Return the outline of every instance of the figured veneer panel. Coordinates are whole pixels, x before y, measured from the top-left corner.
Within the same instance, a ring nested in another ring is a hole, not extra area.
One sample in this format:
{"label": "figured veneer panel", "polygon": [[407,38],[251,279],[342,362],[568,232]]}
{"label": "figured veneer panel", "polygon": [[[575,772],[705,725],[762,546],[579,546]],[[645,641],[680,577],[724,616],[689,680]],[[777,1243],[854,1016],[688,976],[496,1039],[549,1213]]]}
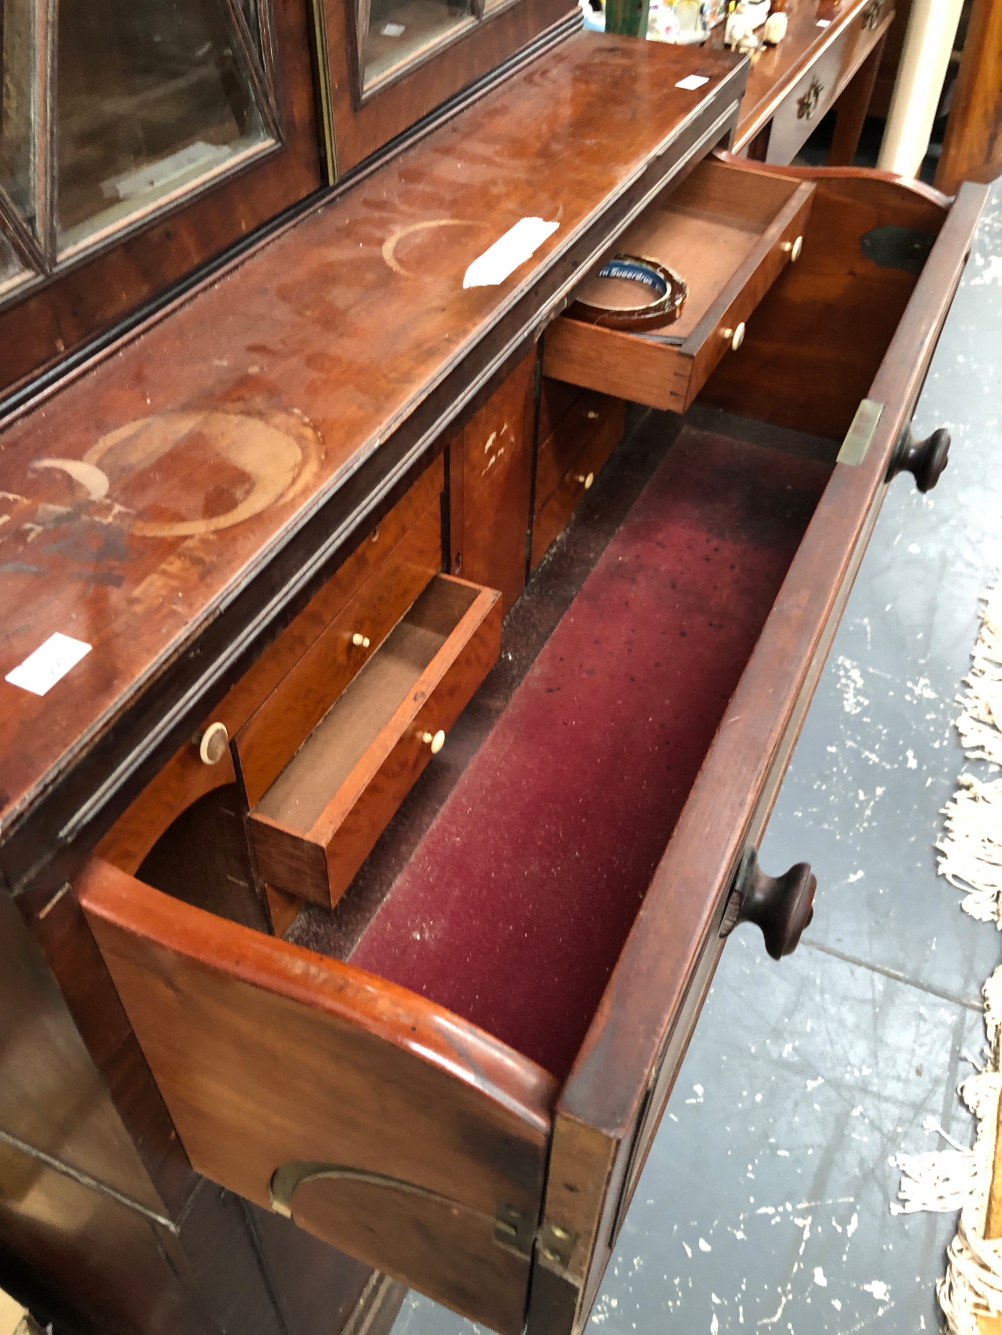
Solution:
{"label": "figured veneer panel", "polygon": [[[730,347],[730,333],[749,319],[766,292],[790,262],[790,249],[807,228],[813,190],[811,183],[785,181],[781,176],[740,174],[719,161],[702,162],[685,182],[652,204],[621,239],[619,250],[659,261],[678,273],[688,285],[688,295],[678,320],[648,337],[588,324],[565,315],[549,326],[544,343],[544,372],[548,376],[659,408],[683,412]],[[603,288],[635,289],[636,285],[620,280],[601,280]],[[593,277],[577,290],[586,299],[599,280]],[[634,301],[636,291],[625,291],[622,299]],[[678,344],[656,341],[663,336],[680,340]],[[609,290],[607,299],[616,301],[615,291]]]}
{"label": "figured veneer panel", "polygon": [[563,1079],[571,1066],[688,792],[825,483],[831,467],[700,432],[684,431],[646,488],[418,848],[351,957],[352,962],[434,999],[481,1026]]}
{"label": "figured veneer panel", "polygon": [[[188,1154],[196,1170],[261,1206],[271,1208],[273,1174],[285,1165],[349,1170],[295,1187],[288,1202],[294,1220],[319,1236],[505,1335],[522,1330],[530,1262],[531,1232],[540,1204],[555,1084],[545,1071],[443,1009],[366,973],[173,901],[96,858],[75,881],[78,895]],[[530,1230],[524,1250],[496,1245],[493,1228],[500,1202],[526,1221]]]}
{"label": "figured veneer panel", "polygon": [[338,899],[433,753],[425,739],[449,728],[496,660],[500,649],[500,594],[441,574],[434,579],[331,709],[251,813],[251,828],[261,877],[284,890],[329,905]]}

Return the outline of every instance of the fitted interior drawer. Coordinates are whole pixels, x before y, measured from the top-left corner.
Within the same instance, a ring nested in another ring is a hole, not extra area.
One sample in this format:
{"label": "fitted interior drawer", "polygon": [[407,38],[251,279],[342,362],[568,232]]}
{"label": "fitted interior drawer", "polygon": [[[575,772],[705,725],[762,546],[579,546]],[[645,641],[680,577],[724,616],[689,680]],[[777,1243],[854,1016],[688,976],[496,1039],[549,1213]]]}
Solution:
{"label": "fitted interior drawer", "polygon": [[[746,323],[769,288],[799,252],[811,208],[812,183],[763,174],[750,177],[721,162],[710,160],[703,162],[680,187],[662,195],[620,239],[619,252],[658,261],[677,273],[688,285],[688,297],[676,322],[646,334],[601,327],[563,315],[551,324],[545,334],[543,368],[547,376],[662,409],[684,412],[725,353],[740,347]],[[636,285],[625,280],[594,280],[605,290],[615,282],[623,301],[634,301]],[[576,295],[586,297],[590,287],[585,283]],[[614,292],[602,300],[617,300]]]}
{"label": "fitted interior drawer", "polygon": [[337,901],[432,754],[443,746],[446,733],[499,654],[500,614],[498,593],[440,574],[433,579],[326,714],[250,813],[251,830],[260,873],[265,881],[289,893],[330,905]]}
{"label": "fitted interior drawer", "polygon": [[[687,423],[518,688],[423,834],[399,829],[408,857],[342,957],[264,935],[173,899],[99,858],[88,865],[74,887],[194,1169],[503,1335],[570,1335],[584,1326],[729,929],[748,907],[749,867],[892,474],[986,194],[966,185],[953,208],[904,183],[851,175],[820,176],[804,266],[788,267],[764,300],[743,361],[727,358],[705,387],[715,404],[745,414],[740,431],[726,413]],[[435,703],[465,651],[490,629],[482,670],[496,652],[496,596],[438,575],[413,623],[423,632],[433,620],[441,647],[408,659],[403,694],[376,690],[370,712],[365,685],[393,634],[341,698],[363,702],[331,731],[337,762],[312,764],[305,747],[286,771],[314,794],[298,825],[257,812],[255,826],[292,834],[297,884],[314,875],[317,899],[333,897],[325,838],[312,836],[345,795],[374,793],[396,782],[390,760],[420,767],[443,720]],[[877,225],[938,234],[921,276],[872,264],[858,244]],[[455,699],[465,698],[477,673],[468,673]]]}

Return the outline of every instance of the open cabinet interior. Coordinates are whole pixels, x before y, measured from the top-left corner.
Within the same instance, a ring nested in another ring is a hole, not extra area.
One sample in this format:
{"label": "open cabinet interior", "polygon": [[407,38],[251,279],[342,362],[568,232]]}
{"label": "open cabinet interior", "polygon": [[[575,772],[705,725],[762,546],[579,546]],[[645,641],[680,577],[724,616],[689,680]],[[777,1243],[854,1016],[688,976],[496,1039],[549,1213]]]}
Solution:
{"label": "open cabinet interior", "polygon": [[[208,913],[180,891],[171,845],[198,837],[184,815],[157,842],[139,869],[91,867],[79,892],[95,934],[182,1139],[198,1171],[271,1208],[285,1208],[305,1227],[501,1332],[520,1330],[553,1110],[599,1012],[602,997],[722,720],[834,472],[842,437],[877,371],[918,275],[870,262],[859,237],[879,225],[940,229],[943,207],[920,193],[853,175],[761,176],[723,218],[704,214],[718,181],[731,189],[745,169],[715,163],[654,217],[634,225],[653,242],[668,215],[698,296],[679,337],[688,337],[723,291],[756,246],[780,207],[797,205],[769,246],[803,224],[802,254],[783,253],[750,315],[746,342],[708,371],[703,399],[686,418],[633,411],[623,443],[598,475],[574,526],[540,566],[499,634],[497,594],[442,574],[433,575],[370,655],[249,814],[261,879],[288,892],[309,881],[311,902],[281,939]],[[596,400],[592,383],[552,395],[549,429]],[[284,845],[262,843],[258,827],[283,831]],[[342,885],[336,866],[344,843],[353,848]],[[716,238],[704,265],[696,237]],[[580,420],[606,421],[594,406]]]}

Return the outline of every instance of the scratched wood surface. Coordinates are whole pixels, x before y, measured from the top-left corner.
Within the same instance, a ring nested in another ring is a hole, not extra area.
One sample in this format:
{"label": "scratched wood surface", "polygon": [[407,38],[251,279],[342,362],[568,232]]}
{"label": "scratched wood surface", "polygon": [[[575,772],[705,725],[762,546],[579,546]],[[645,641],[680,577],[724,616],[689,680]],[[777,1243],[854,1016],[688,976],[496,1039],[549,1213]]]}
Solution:
{"label": "scratched wood surface", "polygon": [[[130,701],[147,704],[175,659],[281,550],[457,366],[465,365],[518,299],[532,300],[544,273],[577,274],[574,246],[642,176],[659,154],[706,122],[707,134],[740,96],[745,68],[734,55],[579,34],[302,221],[0,435],[0,678],[57,631],[88,643],[93,650],[43,698],[0,680],[0,754],[4,759],[0,838],[58,768],[80,758]],[[556,220],[561,226],[511,278],[497,286],[463,289],[466,266],[524,215]],[[697,94],[674,86],[696,67],[709,77]]]}

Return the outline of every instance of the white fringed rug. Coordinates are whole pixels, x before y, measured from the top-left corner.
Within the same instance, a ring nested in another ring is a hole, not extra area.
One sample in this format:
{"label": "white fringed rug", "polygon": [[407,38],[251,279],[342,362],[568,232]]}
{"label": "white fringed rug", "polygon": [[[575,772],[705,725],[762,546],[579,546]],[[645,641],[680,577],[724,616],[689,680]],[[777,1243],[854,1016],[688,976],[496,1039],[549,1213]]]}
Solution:
{"label": "white fringed rug", "polygon": [[[933,1123],[926,1128],[939,1131],[954,1148],[922,1154],[894,1156],[890,1161],[902,1174],[897,1201],[890,1204],[892,1213],[961,1210],[957,1233],[948,1249],[946,1274],[937,1286],[938,1297],[951,1335],[1002,1335],[1002,1138],[999,1134],[999,1112],[1002,1084],[1002,966],[983,987],[988,1054],[985,1068],[961,1083],[958,1093],[979,1122],[975,1146],[966,1150]],[[937,846],[939,873],[964,895],[960,907],[976,919],[1002,927],[1002,778],[983,780],[965,772],[959,777],[957,791],[945,809],[944,836]],[[967,757],[1002,769],[1002,578],[982,596],[981,626],[956,725]]]}

